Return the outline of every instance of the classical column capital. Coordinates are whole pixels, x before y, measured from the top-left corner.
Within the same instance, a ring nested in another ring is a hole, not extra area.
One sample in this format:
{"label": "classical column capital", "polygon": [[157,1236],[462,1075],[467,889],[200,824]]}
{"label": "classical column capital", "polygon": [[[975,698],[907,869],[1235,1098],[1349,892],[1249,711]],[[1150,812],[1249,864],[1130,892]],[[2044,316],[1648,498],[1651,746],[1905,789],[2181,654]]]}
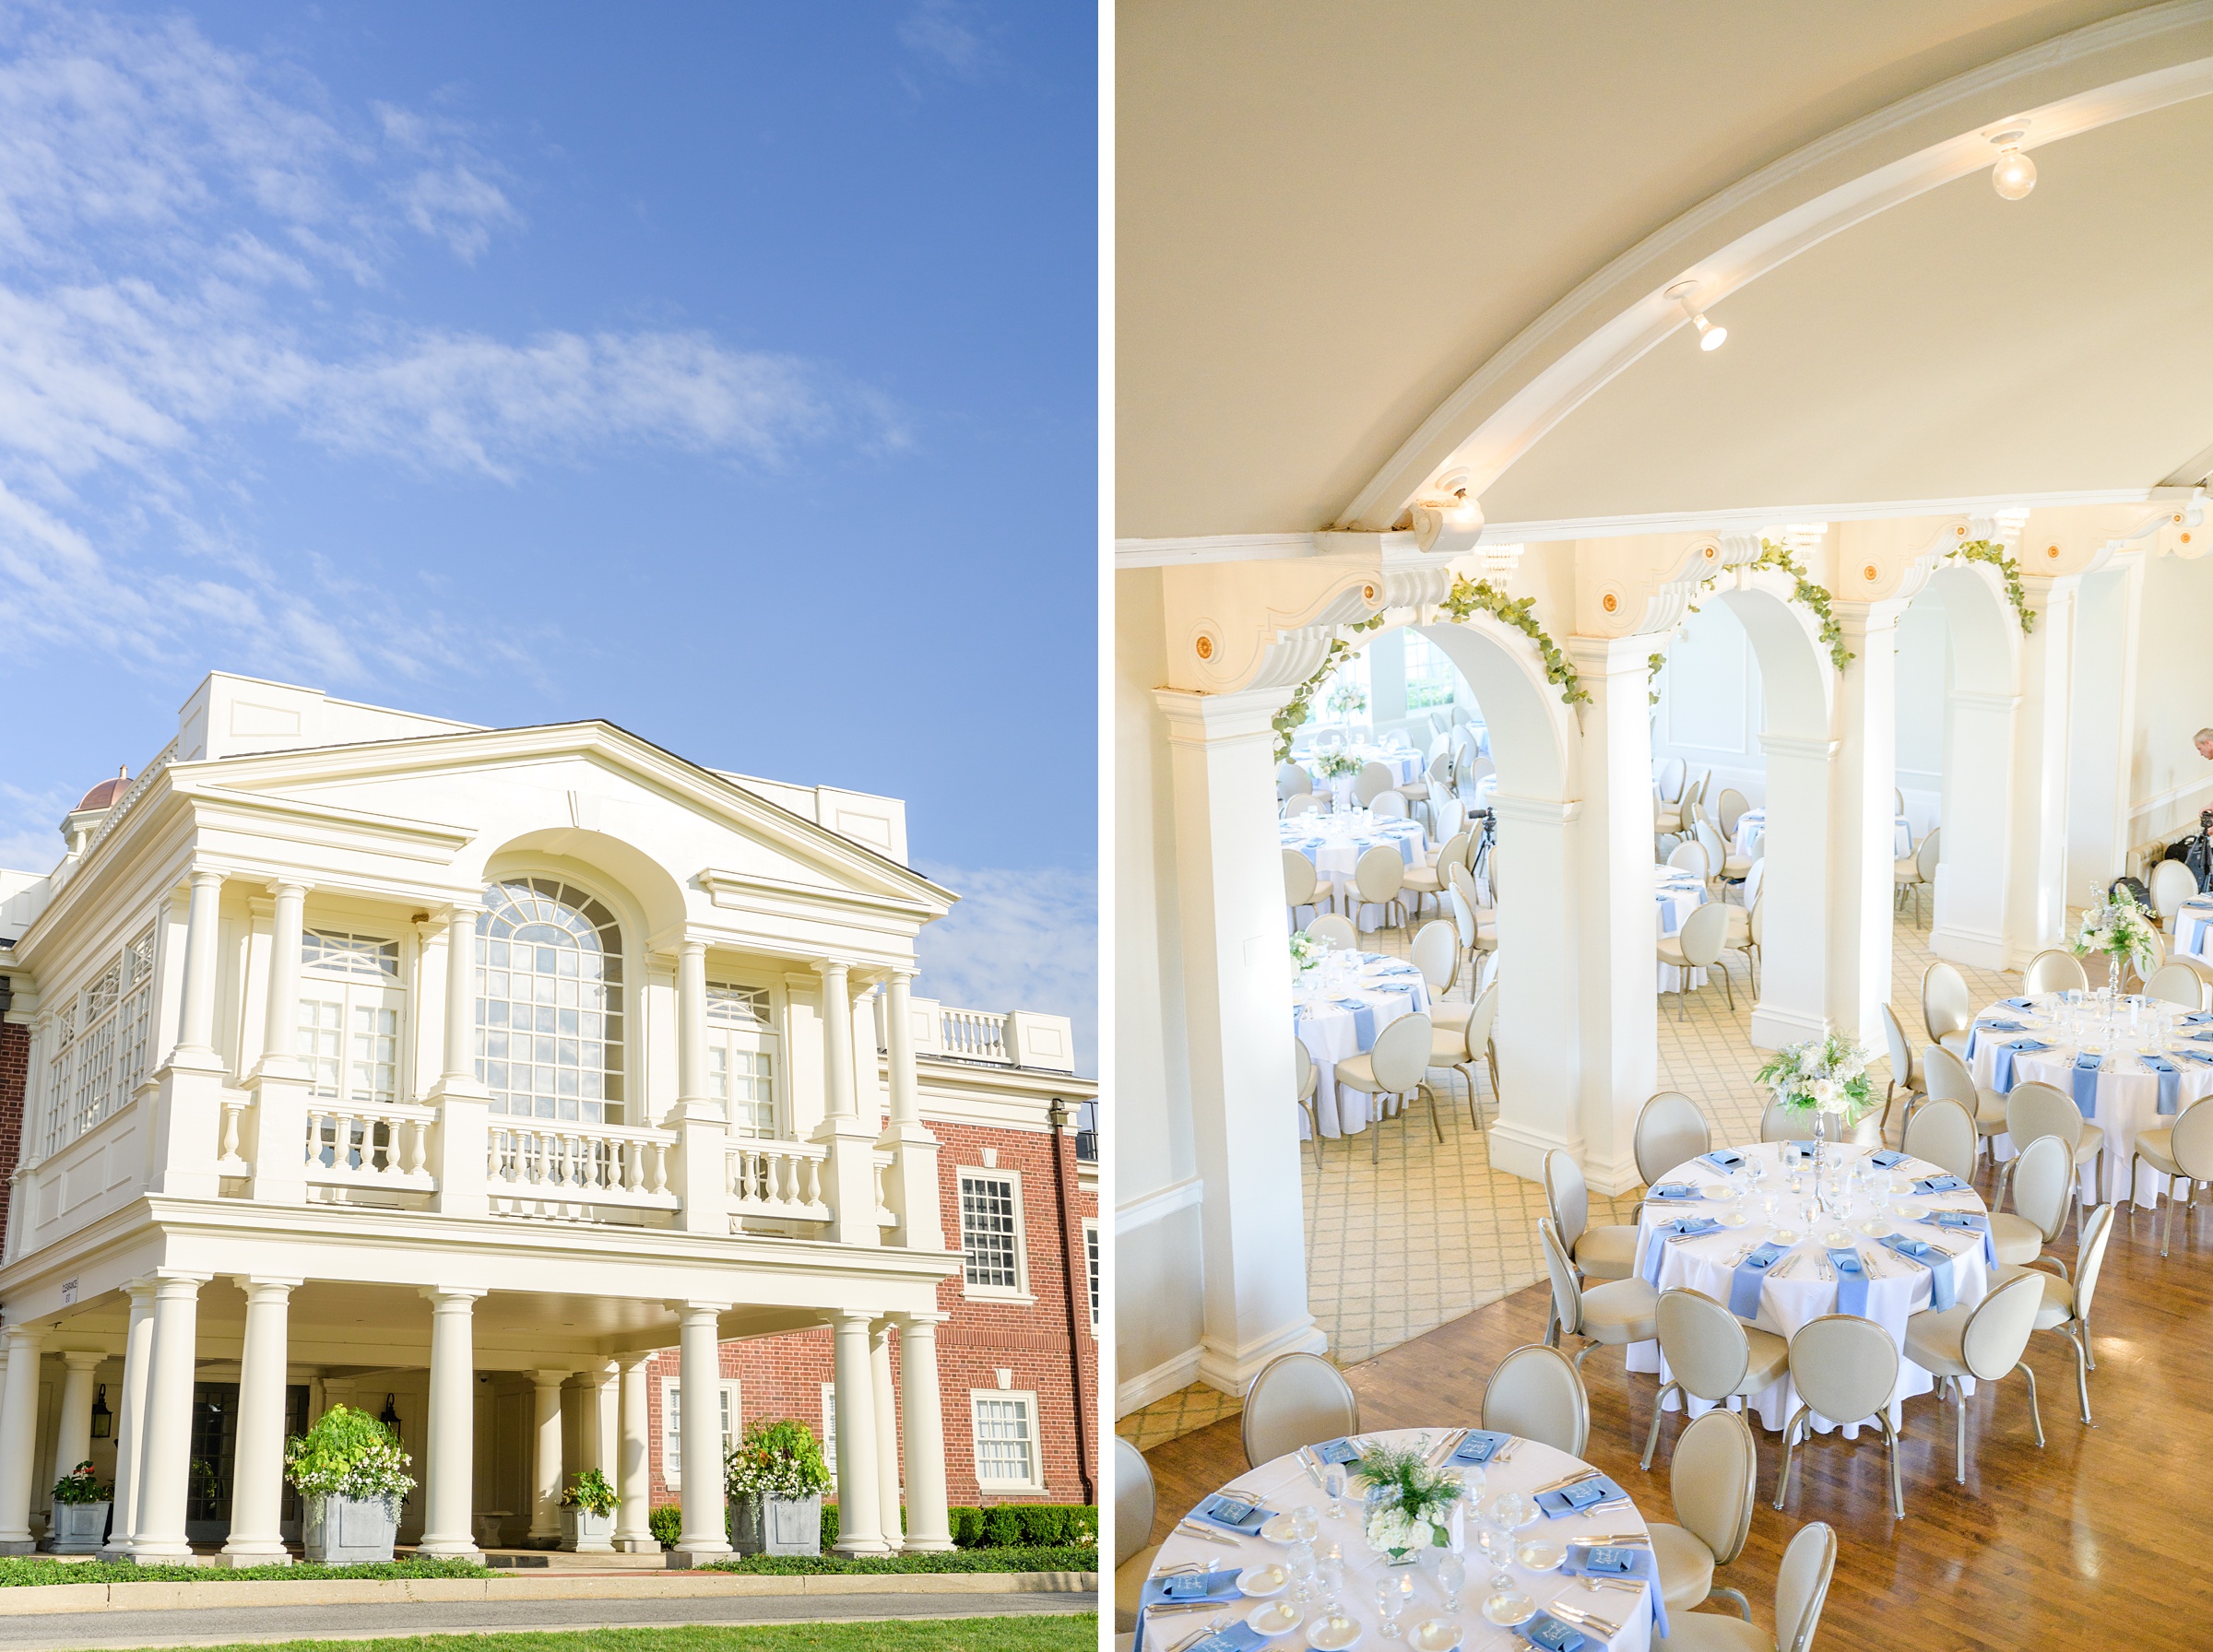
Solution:
{"label": "classical column capital", "polygon": [[893,1315],[904,1333],[934,1336],[935,1328],[949,1321],[953,1316],[942,1311],[932,1310],[926,1312],[901,1312]]}
{"label": "classical column capital", "polygon": [[464,899],[448,902],[440,910],[440,916],[448,926],[463,924],[473,924],[474,920],[488,909],[481,900]]}
{"label": "classical column capital", "polygon": [[233,1276],[233,1281],[245,1296],[249,1304],[270,1302],[279,1303],[289,1301],[290,1293],[304,1282],[303,1279],[256,1275]]}
{"label": "classical column capital", "polygon": [[66,1366],[71,1371],[92,1370],[111,1357],[105,1351],[89,1351],[68,1350],[61,1351]]}
{"label": "classical column capital", "polygon": [[475,1302],[489,1294],[488,1288],[476,1287],[419,1286],[419,1293],[432,1304],[435,1313],[456,1313],[466,1315],[472,1311]]}
{"label": "classical column capital", "polygon": [[195,889],[219,889],[229,875],[221,869],[195,865],[188,871],[187,881]]}
{"label": "classical column capital", "polygon": [[611,1356],[621,1372],[625,1375],[649,1363],[660,1351],[655,1350],[631,1350],[620,1351]]}
{"label": "classical column capital", "polygon": [[571,1376],[575,1375],[574,1369],[570,1367],[557,1368],[534,1368],[529,1372],[535,1386],[540,1389],[558,1388]]}
{"label": "classical column capital", "polygon": [[689,1326],[695,1325],[704,1320],[716,1320],[733,1304],[727,1301],[708,1301],[683,1299],[669,1299],[667,1304],[669,1310],[677,1316],[680,1323]]}
{"label": "classical column capital", "polygon": [[680,959],[692,958],[704,959],[708,944],[705,939],[687,935],[679,939],[675,950]]}
{"label": "classical column capital", "polygon": [[195,1300],[200,1287],[210,1281],[214,1276],[208,1273],[198,1273],[163,1268],[153,1275],[156,1299],[181,1300]]}
{"label": "classical column capital", "polygon": [[314,891],[314,885],[303,879],[290,878],[279,878],[268,881],[265,886],[271,894],[280,900],[290,899],[302,900]]}
{"label": "classical column capital", "polygon": [[864,1308],[836,1308],[824,1313],[822,1321],[834,1328],[870,1330],[879,1316],[876,1310]]}

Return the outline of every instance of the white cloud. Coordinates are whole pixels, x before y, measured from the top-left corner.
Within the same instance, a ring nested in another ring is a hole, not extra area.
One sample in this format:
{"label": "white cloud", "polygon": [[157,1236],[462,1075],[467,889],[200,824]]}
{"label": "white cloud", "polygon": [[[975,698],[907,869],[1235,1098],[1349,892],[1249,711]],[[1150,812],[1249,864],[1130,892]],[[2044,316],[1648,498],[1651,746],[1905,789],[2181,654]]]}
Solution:
{"label": "white cloud", "polygon": [[922,968],[917,992],[955,1007],[1001,1011],[1019,1009],[1068,1016],[1073,1021],[1079,1069],[1088,1075],[1097,1072],[1097,884],[1094,874],[1059,869],[964,868],[920,862],[916,869],[963,897],[948,916],[924,928],[917,943]]}
{"label": "white cloud", "polygon": [[988,41],[978,20],[978,9],[959,0],[922,0],[898,25],[898,39],[911,51],[968,82],[981,81],[1000,65],[1000,56]]}

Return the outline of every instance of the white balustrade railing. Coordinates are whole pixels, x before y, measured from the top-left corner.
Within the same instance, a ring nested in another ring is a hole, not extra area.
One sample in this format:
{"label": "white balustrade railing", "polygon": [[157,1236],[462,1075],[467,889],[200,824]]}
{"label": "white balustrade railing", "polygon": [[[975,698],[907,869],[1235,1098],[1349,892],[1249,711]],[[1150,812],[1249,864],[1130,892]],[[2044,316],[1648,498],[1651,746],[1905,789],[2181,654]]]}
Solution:
{"label": "white balustrade railing", "polygon": [[[305,1180],[325,1198],[346,1190],[385,1190],[411,1193],[434,1192],[435,1181],[429,1172],[429,1133],[439,1119],[433,1108],[394,1103],[352,1103],[316,1099],[308,1102],[304,1148]],[[236,1142],[227,1135],[233,1120],[226,1109],[224,1157],[236,1157]]]}
{"label": "white balustrade railing", "polygon": [[1007,1016],[1000,1013],[940,1007],[940,1043],[944,1054],[962,1058],[1000,1063],[1012,1063],[1006,1041]]}
{"label": "white balustrade railing", "polygon": [[[911,1047],[922,1058],[947,1057],[964,1061],[1072,1073],[1076,1069],[1072,1022],[1065,1017],[1024,1010],[1001,1012],[945,1006],[934,999],[909,998]],[[888,1006],[879,997],[877,1047],[880,1053],[888,1052],[888,1028],[883,1020]]]}
{"label": "white balustrade railing", "polygon": [[816,1221],[831,1221],[832,1212],[825,1198],[823,1168],[828,1150],[824,1144],[757,1138],[737,1138],[726,1142],[726,1190],[732,1216]]}
{"label": "white balustrade railing", "polygon": [[487,1174],[493,1209],[503,1213],[585,1215],[586,1207],[618,1206],[640,1210],[675,1210],[679,1201],[669,1186],[670,1152],[679,1138],[672,1132],[642,1127],[562,1121],[506,1119],[495,1115],[489,1123]]}

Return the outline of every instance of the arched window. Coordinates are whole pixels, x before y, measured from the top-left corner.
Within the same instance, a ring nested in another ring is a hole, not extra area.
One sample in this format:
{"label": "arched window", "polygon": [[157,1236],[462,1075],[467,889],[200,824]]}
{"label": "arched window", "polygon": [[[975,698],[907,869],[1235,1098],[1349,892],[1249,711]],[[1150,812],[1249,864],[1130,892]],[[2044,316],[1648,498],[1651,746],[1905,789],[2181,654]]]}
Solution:
{"label": "arched window", "polygon": [[486,892],[486,909],[479,920],[477,1075],[491,1093],[491,1112],[567,1121],[621,1122],[623,1045],[622,959],[619,926],[600,901],[556,879],[534,878],[495,883]]}

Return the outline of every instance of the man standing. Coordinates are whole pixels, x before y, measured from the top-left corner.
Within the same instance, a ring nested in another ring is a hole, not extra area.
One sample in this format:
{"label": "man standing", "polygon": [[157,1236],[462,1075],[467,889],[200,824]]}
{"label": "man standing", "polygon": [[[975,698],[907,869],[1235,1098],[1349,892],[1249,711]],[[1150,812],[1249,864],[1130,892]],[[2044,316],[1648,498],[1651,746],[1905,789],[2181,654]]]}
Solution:
{"label": "man standing", "polygon": [[2200,728],[2195,737],[2195,749],[2201,757],[2213,762],[2213,727]]}

